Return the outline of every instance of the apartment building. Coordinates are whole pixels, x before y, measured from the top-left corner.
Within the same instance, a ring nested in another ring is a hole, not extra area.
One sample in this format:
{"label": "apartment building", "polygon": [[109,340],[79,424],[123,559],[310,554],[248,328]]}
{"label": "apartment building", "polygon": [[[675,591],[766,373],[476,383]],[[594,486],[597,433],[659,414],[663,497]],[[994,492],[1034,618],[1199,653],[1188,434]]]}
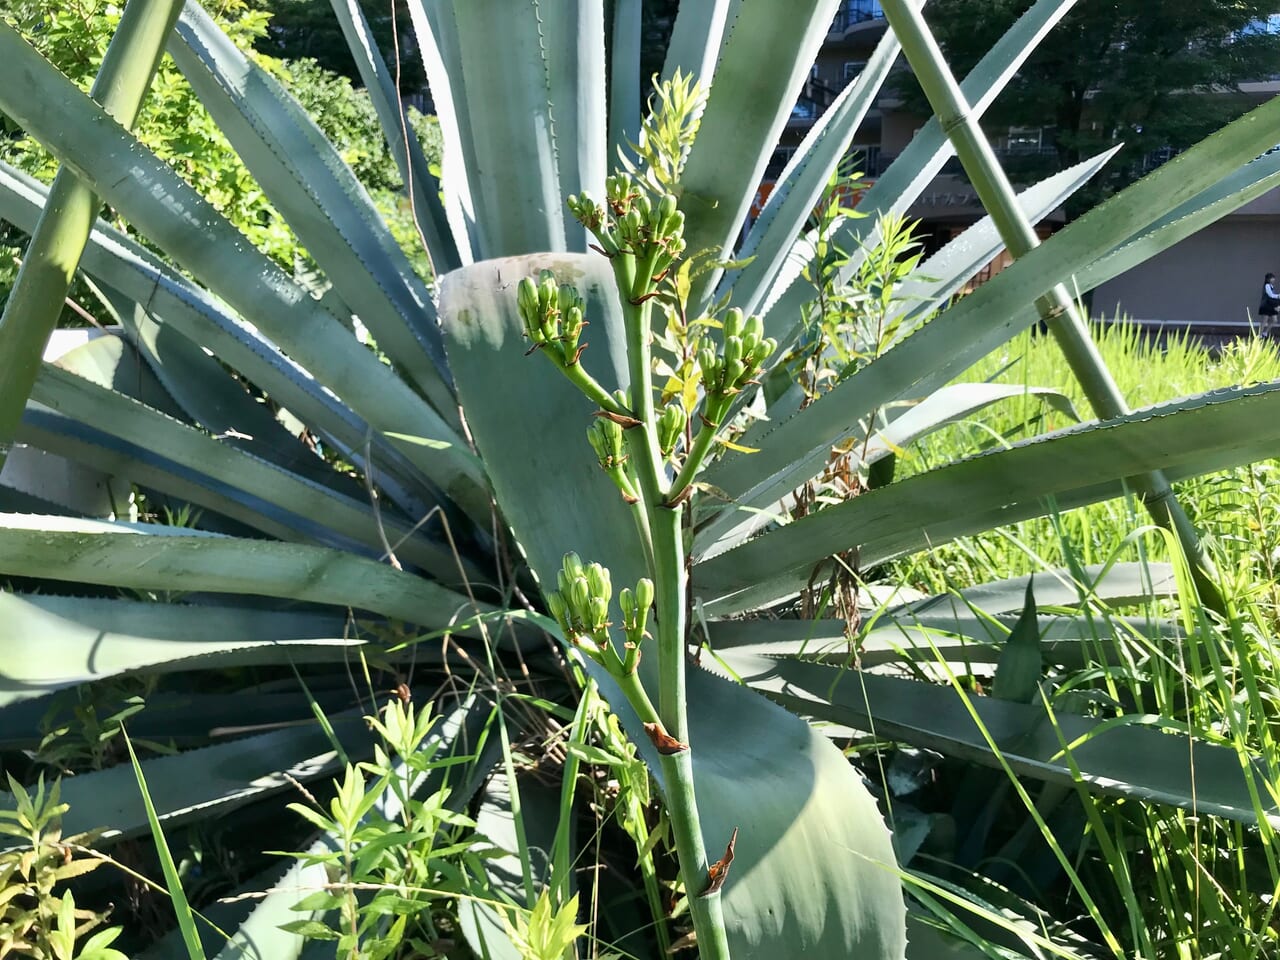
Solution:
{"label": "apartment building", "polygon": [[[1280,189],[1263,196],[1142,265],[1100,286],[1091,296],[1091,311],[1098,318],[1126,315],[1142,323],[1224,329],[1246,329],[1257,308],[1262,277],[1268,271],[1280,273]],[[888,27],[878,0],[843,0],[767,172],[767,181],[777,176],[812,125],[845,86],[856,77]],[[908,213],[920,221],[928,249],[936,249],[985,214],[957,161],[953,159],[922,193]],[[880,175],[908,143],[925,118],[911,111],[890,89],[882,92],[855,138],[850,152],[856,155],[858,168],[871,180]],[[1048,131],[1039,127],[988,132],[996,153],[1009,170],[1038,154],[1056,154]],[[1280,93],[1280,81],[1265,80],[1244,84],[1228,94],[1254,106]],[[1046,237],[1064,224],[1065,212],[1058,209],[1037,225],[1037,233]],[[1166,149],[1147,156],[1143,166],[1153,168],[1173,155]],[[1280,17],[1274,17],[1256,29],[1280,33]],[[1002,257],[982,272],[978,281],[997,272],[1006,261]]]}

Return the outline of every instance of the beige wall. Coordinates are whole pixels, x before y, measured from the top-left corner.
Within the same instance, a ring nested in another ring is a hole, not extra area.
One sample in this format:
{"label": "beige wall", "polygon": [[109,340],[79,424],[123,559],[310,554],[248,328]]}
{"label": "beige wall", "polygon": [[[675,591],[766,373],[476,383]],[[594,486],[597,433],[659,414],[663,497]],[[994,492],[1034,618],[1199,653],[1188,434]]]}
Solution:
{"label": "beige wall", "polygon": [[[1235,215],[1213,224],[1137,267],[1097,288],[1092,299],[1093,316],[1110,318],[1119,312],[1135,319],[1209,323],[1241,322],[1256,316],[1264,274],[1269,271],[1280,274],[1280,219]],[[1262,198],[1246,209],[1266,208],[1275,202],[1274,195]]]}

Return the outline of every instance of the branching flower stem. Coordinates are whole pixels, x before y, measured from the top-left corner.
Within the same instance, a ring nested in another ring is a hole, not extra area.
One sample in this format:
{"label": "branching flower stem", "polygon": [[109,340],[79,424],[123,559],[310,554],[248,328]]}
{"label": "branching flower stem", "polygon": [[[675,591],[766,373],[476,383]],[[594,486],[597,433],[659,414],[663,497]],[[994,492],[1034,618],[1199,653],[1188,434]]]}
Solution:
{"label": "branching flower stem", "polygon": [[[670,489],[659,447],[651,381],[651,303],[642,292],[652,285],[652,276],[637,276],[636,258],[623,254],[612,261],[623,305],[628,350],[632,412],[639,424],[626,431],[628,448],[634,459],[652,545],[650,572],[655,585],[659,678],[658,717],[662,729],[681,744],[689,745],[685,676],[685,617],[687,588],[682,521],[683,505],[667,506]],[[703,896],[709,866],[695,795],[690,747],[661,756],[665,797],[702,960],[726,960],[729,956],[719,890]],[[641,294],[626,300],[627,291]]]}

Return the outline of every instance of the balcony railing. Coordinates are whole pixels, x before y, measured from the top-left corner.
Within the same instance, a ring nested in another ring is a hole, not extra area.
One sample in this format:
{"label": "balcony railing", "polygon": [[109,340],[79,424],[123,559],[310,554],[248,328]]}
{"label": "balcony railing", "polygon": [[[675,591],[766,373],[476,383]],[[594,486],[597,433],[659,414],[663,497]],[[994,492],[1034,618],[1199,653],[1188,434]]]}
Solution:
{"label": "balcony railing", "polygon": [[841,33],[862,22],[885,18],[879,0],[845,0],[841,4],[832,25],[832,32]]}

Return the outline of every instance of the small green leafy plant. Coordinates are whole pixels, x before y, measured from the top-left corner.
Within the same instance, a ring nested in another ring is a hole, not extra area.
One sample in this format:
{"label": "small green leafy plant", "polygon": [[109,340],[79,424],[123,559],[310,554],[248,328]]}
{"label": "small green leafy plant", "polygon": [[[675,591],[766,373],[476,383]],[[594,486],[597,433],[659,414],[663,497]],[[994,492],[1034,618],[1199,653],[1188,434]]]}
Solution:
{"label": "small green leafy plant", "polygon": [[382,742],[375,746],[373,761],[349,764],[326,810],[317,802],[290,804],[290,808],[324,833],[321,842],[306,852],[292,854],[308,864],[323,865],[332,882],[299,902],[294,909],[321,917],[332,913],[335,923],[316,918],[296,920],[284,927],[309,939],[335,941],[338,956],[352,960],[375,960],[405,956],[424,958],[443,956],[449,942],[446,933],[453,928],[453,902],[469,890],[467,862],[478,856],[473,821],[449,808],[450,789],[445,785],[420,800],[413,793],[426,777],[451,761],[435,758],[436,746],[427,739],[436,721],[429,706],[417,711],[411,703],[393,698],[378,717],[366,718]]}
{"label": "small green leafy plant", "polygon": [[105,923],[106,915],[77,907],[71,890],[56,891],[59,885],[94,870],[105,862],[99,858],[74,856],[79,838],[62,838],[61,819],[70,806],[60,800],[60,780],[46,786],[42,775],[32,791],[28,791],[10,774],[7,783],[14,802],[14,809],[0,809],[0,834],[18,838],[23,842],[0,852],[0,956],[14,956],[42,960],[126,960],[124,954],[110,947],[122,930],[118,927],[98,930],[77,948],[77,941]]}

